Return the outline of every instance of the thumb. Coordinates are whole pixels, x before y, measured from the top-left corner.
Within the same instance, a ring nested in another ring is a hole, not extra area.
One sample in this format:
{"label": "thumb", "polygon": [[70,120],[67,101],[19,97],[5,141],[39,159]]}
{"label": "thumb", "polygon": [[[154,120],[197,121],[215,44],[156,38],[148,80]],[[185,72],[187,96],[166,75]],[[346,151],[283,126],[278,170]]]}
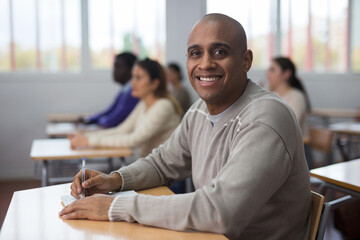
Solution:
{"label": "thumb", "polygon": [[89,179],[83,182],[82,185],[85,188],[89,188],[97,185],[102,184],[103,180],[102,180],[101,176],[96,176],[94,177]]}

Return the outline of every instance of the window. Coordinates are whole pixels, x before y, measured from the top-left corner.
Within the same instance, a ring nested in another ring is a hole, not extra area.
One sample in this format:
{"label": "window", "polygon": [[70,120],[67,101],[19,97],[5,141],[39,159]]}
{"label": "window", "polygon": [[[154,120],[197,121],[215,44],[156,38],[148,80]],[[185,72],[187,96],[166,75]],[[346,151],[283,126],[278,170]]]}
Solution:
{"label": "window", "polygon": [[[267,0],[256,0],[252,1],[242,0],[225,0],[221,1],[215,0],[207,0],[207,13],[222,13],[230,16],[239,21],[243,26],[247,34],[248,48],[253,49],[254,57],[253,68],[264,68],[268,66],[270,60],[274,53],[273,44],[272,43],[274,37],[271,30],[272,25],[270,23],[272,19],[271,10],[271,1]],[[261,19],[257,18],[262,15]],[[261,5],[261,8],[257,7]]]}
{"label": "window", "polygon": [[356,72],[360,72],[360,14],[359,16],[360,8],[360,1],[352,1],[351,4],[351,20],[352,18],[351,25],[351,37],[350,41],[351,45],[351,61],[352,71]]}
{"label": "window", "polygon": [[282,21],[282,49],[281,53],[292,58],[302,70],[321,72],[329,71],[336,72],[343,72],[347,71],[349,66],[348,59],[348,20],[348,1],[329,0],[303,1],[281,0],[281,9],[283,14]]}
{"label": "window", "polygon": [[272,0],[241,1],[233,0],[220,1],[214,0],[207,0],[207,12],[218,12],[226,14],[236,19],[243,24],[248,36],[248,44],[254,53],[254,67],[263,69],[267,68],[269,61],[273,56],[280,55],[288,56],[293,59],[301,71],[316,72],[341,72],[360,71],[360,16],[357,14],[360,10],[360,5],[359,1],[351,0],[309,0],[305,1],[287,0],[282,0],[278,1]]}
{"label": "window", "polygon": [[[73,71],[77,72],[98,69],[108,69],[112,67],[113,59],[116,54],[123,51],[130,51],[136,53],[140,58],[149,57],[165,62],[165,0],[134,0],[130,1],[124,0],[88,0],[84,3],[80,0],[0,0],[0,71],[37,71],[46,72]],[[83,32],[81,26],[88,26],[89,30],[88,35]],[[90,64],[90,68],[82,69],[83,61]],[[88,19],[81,17],[82,12],[88,12]],[[85,46],[84,41],[88,42],[89,50]],[[81,22],[82,19],[87,23]]]}
{"label": "window", "polygon": [[39,71],[79,70],[81,63],[80,48],[81,44],[80,31],[80,1],[72,0],[0,0],[0,36],[0,71],[19,71]]}
{"label": "window", "polygon": [[119,1],[111,0],[89,0],[89,41],[92,64],[93,68],[108,68],[112,66],[114,55],[119,52],[126,51],[134,52],[140,58],[150,57],[158,60],[163,63],[165,59],[164,49],[165,47],[165,0],[134,0],[130,1],[124,0]]}

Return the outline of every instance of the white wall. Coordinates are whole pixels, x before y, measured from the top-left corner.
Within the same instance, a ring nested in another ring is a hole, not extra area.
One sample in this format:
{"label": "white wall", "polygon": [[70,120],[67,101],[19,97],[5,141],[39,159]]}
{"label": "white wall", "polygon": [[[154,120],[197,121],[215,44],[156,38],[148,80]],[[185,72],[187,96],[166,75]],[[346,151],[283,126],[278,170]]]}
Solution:
{"label": "white wall", "polygon": [[[46,116],[50,113],[68,113],[95,112],[106,107],[120,88],[111,82],[110,72],[103,72],[95,74],[48,74],[30,73],[0,74],[0,179],[33,177],[33,164],[29,158],[31,143],[33,139],[46,137],[45,132]],[[360,106],[360,76],[351,74],[343,75],[301,74],[310,96],[313,107],[346,108],[355,108]],[[186,76],[186,55],[187,36],[195,22],[201,18],[206,11],[206,0],[181,0],[167,0],[167,36],[166,57],[168,62],[175,61],[180,63]],[[265,79],[264,71],[251,71],[249,77],[256,81],[261,81]],[[189,82],[185,78],[185,84],[191,89]],[[193,91],[194,101],[197,96]]]}
{"label": "white wall", "polygon": [[167,12],[166,17],[166,30],[167,34],[166,45],[166,56],[167,62],[172,62],[174,61],[180,64],[182,68],[184,79],[184,84],[190,89],[194,102],[198,97],[198,96],[191,86],[190,82],[187,79],[186,63],[187,43],[187,38],[193,26],[206,12],[206,0],[195,0],[197,1],[189,0],[167,0],[166,3],[167,4],[166,8]]}
{"label": "white wall", "polygon": [[89,76],[81,74],[39,74],[30,73],[26,74],[0,74],[0,171],[0,179],[15,178],[23,178],[32,177],[34,172],[33,162],[29,158],[31,144],[33,139],[46,137],[45,131],[46,119],[47,115],[51,113],[72,113],[93,112],[98,111],[107,106],[120,87],[112,83],[110,74],[106,73]]}

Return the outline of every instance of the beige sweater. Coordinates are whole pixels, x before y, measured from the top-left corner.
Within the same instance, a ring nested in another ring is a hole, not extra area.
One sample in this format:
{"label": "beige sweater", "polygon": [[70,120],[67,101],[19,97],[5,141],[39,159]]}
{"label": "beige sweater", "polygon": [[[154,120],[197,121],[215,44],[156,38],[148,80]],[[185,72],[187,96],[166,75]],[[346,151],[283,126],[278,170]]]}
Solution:
{"label": "beige sweater", "polygon": [[136,196],[123,196],[115,198],[109,210],[109,220],[114,221],[122,220],[178,230],[192,229],[226,234],[230,239],[263,240],[277,240],[282,239],[301,240],[308,239],[311,199],[308,168],[305,160],[302,136],[298,123],[292,110],[277,96],[267,92],[250,80],[243,94],[225,113],[215,126],[210,123],[205,101],[199,100],[192,106],[184,117],[181,124],[166,143],[153,151],[148,157],[140,159],[128,166],[117,170],[123,180],[122,190],[141,189],[170,184],[175,180],[180,180],[192,175],[196,191],[192,193],[169,196],[150,196],[140,194]]}
{"label": "beige sweater", "polygon": [[299,122],[302,132],[305,137],[308,136],[308,129],[307,122],[308,112],[306,100],[305,96],[301,91],[294,88],[290,88],[292,89],[284,96],[283,95],[283,100],[290,105],[295,114],[297,119]]}
{"label": "beige sweater", "polygon": [[155,148],[166,141],[174,130],[180,123],[180,116],[175,113],[175,108],[170,100],[164,98],[158,100],[147,110],[144,102],[139,102],[138,104],[126,120],[121,124],[118,127],[100,131],[87,133],[86,135],[91,146],[120,147],[134,147],[139,149],[140,158],[147,155]]}

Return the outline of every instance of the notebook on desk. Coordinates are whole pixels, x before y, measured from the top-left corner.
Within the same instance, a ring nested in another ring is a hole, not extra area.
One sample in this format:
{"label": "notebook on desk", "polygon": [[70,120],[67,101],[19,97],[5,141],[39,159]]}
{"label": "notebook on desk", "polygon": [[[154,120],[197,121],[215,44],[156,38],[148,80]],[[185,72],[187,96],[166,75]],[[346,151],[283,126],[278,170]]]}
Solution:
{"label": "notebook on desk", "polygon": [[[62,195],[61,198],[62,205],[65,207],[67,206],[78,199],[74,198],[73,196],[69,194],[70,195]],[[129,191],[124,191],[111,193],[110,195],[115,197],[118,196],[130,196],[137,195],[137,193],[135,191],[131,190]]]}

